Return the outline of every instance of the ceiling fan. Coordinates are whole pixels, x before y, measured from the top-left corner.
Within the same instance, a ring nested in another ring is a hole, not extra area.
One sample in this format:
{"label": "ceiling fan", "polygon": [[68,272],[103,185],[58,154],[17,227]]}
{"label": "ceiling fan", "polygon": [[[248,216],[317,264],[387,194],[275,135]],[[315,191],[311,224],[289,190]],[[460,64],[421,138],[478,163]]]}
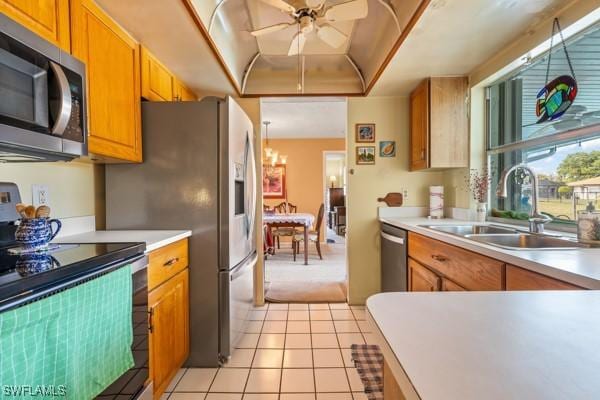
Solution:
{"label": "ceiling fan", "polygon": [[339,4],[328,7],[325,7],[325,0],[305,0],[306,7],[297,9],[283,0],[259,0],[264,3],[276,8],[287,14],[293,18],[295,22],[287,23],[281,23],[266,27],[250,32],[255,37],[274,33],[295,25],[298,25],[298,31],[293,38],[288,51],[288,56],[294,56],[302,53],[306,40],[306,35],[314,31],[321,40],[333,48],[338,48],[344,44],[349,37],[328,23],[339,21],[348,21],[365,18],[368,13],[368,0],[352,0]]}

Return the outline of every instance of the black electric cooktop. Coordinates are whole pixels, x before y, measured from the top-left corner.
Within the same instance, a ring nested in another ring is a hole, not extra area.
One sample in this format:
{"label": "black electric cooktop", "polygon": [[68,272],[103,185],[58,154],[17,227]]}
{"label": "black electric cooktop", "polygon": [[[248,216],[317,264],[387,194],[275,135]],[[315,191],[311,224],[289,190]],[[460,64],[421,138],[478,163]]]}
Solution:
{"label": "black electric cooktop", "polygon": [[97,273],[102,273],[112,267],[117,267],[143,255],[145,248],[145,243],[88,243],[84,244],[69,244],[51,245],[48,251],[28,254],[14,254],[15,245],[0,248],[0,311],[14,307],[24,300],[29,302],[37,295],[45,295],[54,288],[66,286],[70,283]]}

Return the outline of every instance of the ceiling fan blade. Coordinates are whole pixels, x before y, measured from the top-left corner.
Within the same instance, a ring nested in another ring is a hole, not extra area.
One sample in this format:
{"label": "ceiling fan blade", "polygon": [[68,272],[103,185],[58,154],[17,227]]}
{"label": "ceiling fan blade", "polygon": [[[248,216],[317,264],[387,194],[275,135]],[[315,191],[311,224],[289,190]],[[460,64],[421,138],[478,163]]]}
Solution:
{"label": "ceiling fan blade", "polygon": [[296,10],[294,7],[282,0],[259,0],[266,4],[270,5],[280,10],[291,14],[296,12]]}
{"label": "ceiling fan blade", "polygon": [[348,2],[332,6],[331,8],[327,9],[324,15],[325,19],[331,22],[338,21],[345,21],[358,19],[365,18],[368,14],[368,0],[354,0]]}
{"label": "ceiling fan blade", "polygon": [[288,56],[292,56],[300,54],[302,54],[303,49],[306,41],[306,37],[302,32],[298,32],[293,38],[288,52]]}
{"label": "ceiling fan blade", "polygon": [[328,25],[323,26],[318,28],[317,35],[321,40],[333,48],[337,49],[343,45],[347,41],[347,36],[332,26]]}
{"label": "ceiling fan blade", "polygon": [[312,9],[316,9],[314,10],[320,9],[320,8],[325,2],[325,0],[305,0],[305,2],[306,6]]}
{"label": "ceiling fan blade", "polygon": [[281,24],[277,24],[270,26],[266,27],[250,32],[251,35],[256,36],[260,36],[276,32],[284,29],[289,27],[290,26],[295,25],[295,23],[279,23]]}

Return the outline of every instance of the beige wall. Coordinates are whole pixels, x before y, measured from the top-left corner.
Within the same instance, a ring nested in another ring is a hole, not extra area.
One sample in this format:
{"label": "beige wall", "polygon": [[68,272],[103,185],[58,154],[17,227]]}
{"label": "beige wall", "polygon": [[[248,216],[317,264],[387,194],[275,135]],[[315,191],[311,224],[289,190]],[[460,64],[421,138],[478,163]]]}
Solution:
{"label": "beige wall", "polygon": [[23,203],[32,203],[31,184],[45,184],[49,186],[50,202],[53,217],[62,218],[96,215],[96,223],[99,228],[104,227],[104,166],[75,161],[68,163],[59,162],[51,163],[26,163],[0,164],[0,181],[17,183]]}
{"label": "beige wall", "polygon": [[[298,212],[307,212],[316,216],[321,203],[324,203],[324,190],[323,151],[345,150],[345,139],[272,139],[268,141],[270,147],[277,150],[280,154],[287,155],[286,182],[288,202],[298,206]],[[276,205],[284,201],[283,199],[263,199],[264,204],[271,206]],[[324,232],[324,222],[321,230]]]}
{"label": "beige wall", "polygon": [[[411,206],[422,206],[428,204],[428,186],[443,183],[443,172],[408,172],[409,132],[409,103],[407,97],[369,97],[348,99],[348,171],[354,170],[354,174],[348,175],[348,220],[347,239],[349,290],[349,301],[353,304],[363,304],[366,298],[380,290],[380,253],[379,224],[377,216],[377,208],[381,205],[376,199],[388,193],[408,189],[408,197],[403,204]],[[354,128],[356,123],[376,123],[376,140],[396,140],[397,156],[393,158],[380,158],[377,150],[376,165],[355,165],[355,151]]]}

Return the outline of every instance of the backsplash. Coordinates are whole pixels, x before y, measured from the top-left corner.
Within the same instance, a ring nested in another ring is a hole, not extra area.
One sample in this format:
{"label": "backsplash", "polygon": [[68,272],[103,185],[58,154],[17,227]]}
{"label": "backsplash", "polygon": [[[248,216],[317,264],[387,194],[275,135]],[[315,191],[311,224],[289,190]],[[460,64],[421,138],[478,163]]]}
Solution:
{"label": "backsplash", "polygon": [[104,166],[75,161],[67,163],[63,162],[47,163],[26,163],[4,164],[0,165],[0,181],[13,182],[18,185],[22,200],[26,203],[32,203],[32,184],[46,184],[49,192],[49,205],[52,209],[53,217],[62,219],[66,218],[95,216],[97,228],[101,229],[104,225],[105,216],[104,209]]}

